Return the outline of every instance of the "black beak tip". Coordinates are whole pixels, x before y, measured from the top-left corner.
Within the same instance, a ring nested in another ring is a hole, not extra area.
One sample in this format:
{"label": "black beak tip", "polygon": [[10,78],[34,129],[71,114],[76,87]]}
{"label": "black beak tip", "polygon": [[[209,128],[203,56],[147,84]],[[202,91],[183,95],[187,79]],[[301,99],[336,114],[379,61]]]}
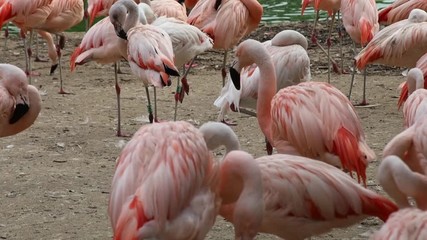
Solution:
{"label": "black beak tip", "polygon": [[51,67],[50,71],[50,75],[54,75],[53,74],[57,68],[58,66],[58,64],[53,64]]}
{"label": "black beak tip", "polygon": [[240,85],[240,73],[235,69],[231,67],[229,70],[230,76],[233,83],[233,84],[237,90],[240,90],[241,86]]}
{"label": "black beak tip", "polygon": [[121,29],[117,32],[117,36],[125,40],[127,40],[127,33],[122,29]]}
{"label": "black beak tip", "polygon": [[13,124],[20,120],[28,111],[29,110],[29,106],[26,104],[17,104],[12,116],[9,121],[9,124]]}

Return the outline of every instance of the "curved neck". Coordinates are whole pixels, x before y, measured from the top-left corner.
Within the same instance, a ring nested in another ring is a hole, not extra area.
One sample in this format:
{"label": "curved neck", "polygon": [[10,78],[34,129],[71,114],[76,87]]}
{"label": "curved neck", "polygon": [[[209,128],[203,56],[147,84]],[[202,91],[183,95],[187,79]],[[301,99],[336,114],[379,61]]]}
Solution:
{"label": "curved neck", "polygon": [[413,93],[415,90],[419,89],[424,88],[424,76],[423,72],[419,69],[417,68],[413,68],[408,72],[407,77],[408,91],[409,95]]}
{"label": "curved neck", "polygon": [[40,95],[35,87],[31,85],[28,85],[28,92],[30,107],[27,113],[15,123],[13,124],[7,124],[4,128],[0,133],[0,137],[4,137],[13,135],[18,133],[26,129],[32,125],[36,119],[41,109],[41,99]]}
{"label": "curved neck", "polygon": [[128,12],[124,22],[122,25],[125,32],[128,32],[129,30],[130,29],[138,24],[139,20],[139,10],[137,4],[132,0],[127,0],[125,1],[121,1],[120,3],[124,5],[126,8]]}
{"label": "curved neck", "polygon": [[263,8],[261,4],[256,0],[241,0],[241,2],[245,5],[248,10],[250,17],[248,20],[249,30],[248,32],[252,31],[252,30],[257,28],[259,23],[260,23],[263,13]]}
{"label": "curved neck", "polygon": [[228,126],[222,123],[216,122],[207,122],[201,126],[199,130],[201,131],[206,143],[209,150],[214,150],[221,146],[226,146],[226,154],[234,150],[240,150],[240,144],[237,136],[232,129]]}
{"label": "curved neck", "polygon": [[270,143],[273,143],[272,139],[271,128],[272,121],[271,114],[271,102],[273,98],[277,91],[277,81],[274,66],[271,59],[269,55],[257,59],[256,65],[257,64],[262,78],[258,85],[257,113],[257,117],[259,125],[263,133]]}
{"label": "curved neck", "polygon": [[234,203],[233,218],[232,222],[235,228],[236,236],[249,235],[255,236],[261,224],[264,206],[263,201],[263,195],[261,171],[255,159],[248,153],[241,151],[232,151],[225,157],[221,164],[220,179],[220,196],[222,201],[222,205],[230,204]]}

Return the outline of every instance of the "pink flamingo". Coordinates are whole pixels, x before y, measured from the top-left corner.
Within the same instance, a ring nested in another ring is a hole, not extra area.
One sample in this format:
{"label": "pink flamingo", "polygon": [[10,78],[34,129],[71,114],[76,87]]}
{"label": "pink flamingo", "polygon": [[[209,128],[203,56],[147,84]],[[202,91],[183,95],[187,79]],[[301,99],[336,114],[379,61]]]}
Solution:
{"label": "pink flamingo", "polygon": [[427,90],[423,88],[424,82],[423,72],[418,68],[414,68],[408,71],[406,84],[408,91],[410,95],[404,105],[403,110],[404,119],[405,123],[405,127],[407,128],[413,125],[417,121],[425,116],[427,112]]}
{"label": "pink flamingo", "polygon": [[427,187],[427,175],[412,170],[408,163],[405,164],[399,156],[391,155],[385,155],[386,157],[382,160],[378,169],[377,178],[383,189],[388,195],[394,199],[400,208],[410,207],[411,205],[407,197],[411,197],[415,200],[417,207],[423,210],[427,210],[427,193],[424,191]]}
{"label": "pink flamingo", "polygon": [[382,227],[370,237],[370,240],[379,240],[402,239],[427,239],[427,228],[425,227],[427,223],[427,212],[421,210],[416,208],[405,208],[393,213]]}
{"label": "pink flamingo", "polygon": [[[326,163],[298,156],[283,154],[260,157],[255,160],[258,164],[262,175],[264,208],[260,232],[272,234],[284,239],[303,239],[330,231],[334,228],[343,228],[354,224],[370,216],[375,216],[385,221],[392,212],[398,210],[397,206],[386,198],[372,191],[362,187],[346,174],[338,169]],[[221,204],[220,214],[228,221],[235,222],[231,216],[235,213],[237,206],[233,204]]]}
{"label": "pink flamingo", "polygon": [[[261,174],[257,165],[252,156],[247,153],[237,158],[235,153],[231,152],[222,160],[221,164],[216,163],[207,147],[203,133],[187,122],[165,122],[146,125],[140,128],[126,145],[117,161],[115,174],[113,179],[109,205],[109,214],[114,233],[114,239],[146,239],[150,238],[167,239],[203,239],[213,225],[221,203],[234,203],[237,209],[233,218],[241,222],[236,224],[236,237],[243,239],[252,239],[256,234],[260,223],[262,210],[262,195]],[[232,192],[228,189],[237,190]]]}
{"label": "pink flamingo", "polygon": [[[103,16],[107,16],[111,7],[118,0],[88,0],[87,13],[87,14],[89,18],[89,26],[93,26],[92,25],[96,17]],[[136,0],[135,1],[136,3],[140,3],[142,1]]]}
{"label": "pink flamingo", "polygon": [[[341,4],[341,0],[302,0],[301,15],[303,15],[305,10],[308,6],[313,6],[316,13],[311,39],[313,43],[314,43],[327,55],[328,59],[328,84],[330,81],[330,76],[331,72],[330,69],[330,65],[332,64],[334,71],[338,73],[343,73],[343,65],[342,42],[342,38],[341,29],[339,28],[340,43],[341,69],[340,69],[335,61],[330,57],[331,37],[333,26],[335,19],[336,14],[338,13],[338,19],[339,17],[339,13]],[[329,17],[331,17],[331,21],[329,24],[329,28],[327,42],[327,51],[321,46],[317,40],[317,24],[319,17],[319,13],[321,9],[328,12]]]}
{"label": "pink flamingo", "polygon": [[236,59],[234,67],[230,68],[230,74],[234,84],[240,90],[240,81],[238,72],[244,67],[256,63],[263,78],[258,85],[257,113],[259,126],[267,139],[279,153],[287,153],[305,156],[323,161],[351,172],[355,171],[359,180],[366,184],[366,169],[368,162],[376,156],[365,142],[364,135],[359,119],[355,110],[348,98],[337,89],[328,83],[318,82],[304,82],[297,85],[284,88],[276,93],[276,75],[271,58],[264,46],[257,41],[249,39],[239,44],[236,50]]}
{"label": "pink flamingo", "polygon": [[161,16],[172,17],[178,19],[182,21],[187,21],[187,12],[185,6],[179,3],[178,1],[174,0],[154,0],[149,2],[151,7],[156,14],[160,17]]}
{"label": "pink flamingo", "polygon": [[157,121],[156,101],[155,100],[154,119],[152,114],[151,102],[149,96],[148,85],[154,85],[154,97],[156,100],[156,87],[170,86],[169,75],[174,76],[179,76],[178,70],[174,64],[174,57],[172,43],[168,34],[160,28],[152,25],[144,25],[139,22],[139,9],[135,2],[128,0],[122,0],[115,3],[110,9],[109,15],[110,20],[114,27],[117,35],[127,41],[128,55],[128,59],[132,72],[136,75],[143,81],[147,94],[149,118],[150,122]]}
{"label": "pink flamingo", "polygon": [[[305,36],[296,31],[290,30],[284,30],[274,36],[271,40],[263,42],[264,47],[265,46],[272,58],[277,78],[277,89],[300,83],[311,79],[310,66],[310,60],[307,51],[308,44]],[[214,105],[221,109],[218,118],[219,121],[225,122],[224,117],[230,107],[234,110],[239,111],[240,107],[256,109],[256,101],[258,94],[258,85],[262,78],[256,64],[242,69],[240,73],[241,79],[241,90],[236,90],[229,76],[225,86],[222,88],[220,96],[215,100]]]}
{"label": "pink flamingo", "polygon": [[[341,9],[343,24],[347,32],[355,43],[361,44],[362,48],[369,42],[370,42],[379,29],[378,17],[378,13],[375,0],[342,0],[341,5]],[[364,69],[363,99],[360,105],[364,106],[367,105],[366,98],[366,69]],[[349,94],[348,97],[350,100],[354,80],[355,70],[356,72],[355,66],[353,66],[352,75]],[[354,44],[354,50],[356,54],[356,47]]]}
{"label": "pink flamingo", "polygon": [[123,44],[124,40],[120,38],[116,35],[114,27],[111,23],[109,18],[104,18],[89,29],[84,36],[79,46],[74,51],[70,59],[70,68],[73,72],[76,66],[77,65],[81,65],[91,61],[94,61],[103,64],[107,64],[114,63],[115,86],[117,103],[117,112],[118,116],[117,123],[117,136],[127,136],[121,132],[121,113],[120,96],[121,90],[118,79],[117,72],[117,62],[123,59],[127,59],[127,44]]}
{"label": "pink flamingo", "polygon": [[[427,88],[427,54],[424,54],[416,63],[416,68],[417,68],[422,71],[423,79],[423,83],[424,82],[420,88]],[[412,89],[410,93],[409,90],[408,81],[406,81],[401,84],[401,93],[398,102],[398,108],[400,108],[404,103],[407,99],[409,95],[410,94],[415,90],[419,88],[414,85],[413,84]],[[420,82],[416,81],[417,85],[418,84]],[[413,83],[415,84],[414,80]]]}
{"label": "pink flamingo", "polygon": [[415,67],[418,60],[427,50],[427,45],[424,43],[427,42],[427,20],[427,13],[424,11],[419,9],[415,9],[411,11],[408,19],[397,22],[386,27],[379,31],[360,53],[355,58],[357,68],[361,69],[365,68],[367,64],[377,63],[391,66],[408,67],[410,68]]}
{"label": "pink flamingo", "polygon": [[425,11],[427,10],[427,1],[425,0],[397,0],[385,8],[381,9],[378,13],[378,19],[380,24],[385,25],[389,25],[402,20],[407,19],[410,13],[413,9],[421,9]]}
{"label": "pink flamingo", "polygon": [[214,1],[210,0],[199,0],[188,16],[188,23],[197,27],[210,36],[214,42],[213,49],[224,49],[224,57],[222,67],[222,86],[225,85],[227,54],[228,50],[237,44],[242,38],[250,33],[258,27],[263,13],[262,5],[256,0],[218,0]]}
{"label": "pink flamingo", "polygon": [[41,98],[37,89],[33,85],[28,85],[26,73],[14,65],[6,64],[0,64],[0,111],[3,113],[0,119],[0,137],[4,137],[14,135],[30,127],[36,119],[41,109]]}
{"label": "pink flamingo", "polygon": [[30,32],[30,37],[29,44],[27,44],[26,39],[26,35],[28,31],[31,31],[46,21],[52,10],[52,0],[36,0],[32,1],[22,0],[6,0],[0,8],[0,28],[5,23],[11,21],[17,26],[21,29],[20,35],[23,40],[24,44],[25,59],[26,67],[26,73],[29,79],[29,83],[31,83],[31,61],[30,61],[32,53],[31,49],[32,35]]}

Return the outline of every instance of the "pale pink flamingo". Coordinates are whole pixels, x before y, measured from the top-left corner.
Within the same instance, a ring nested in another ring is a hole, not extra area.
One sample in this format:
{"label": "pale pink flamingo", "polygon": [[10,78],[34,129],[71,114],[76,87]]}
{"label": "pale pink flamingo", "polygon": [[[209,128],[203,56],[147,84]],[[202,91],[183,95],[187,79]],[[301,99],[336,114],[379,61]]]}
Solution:
{"label": "pale pink flamingo", "polygon": [[408,19],[397,22],[386,27],[379,31],[360,53],[355,58],[357,68],[361,69],[365,68],[368,64],[377,63],[392,66],[407,67],[411,68],[416,66],[416,62],[427,52],[427,13],[424,11],[419,9],[415,9],[411,11]]}
{"label": "pale pink flamingo", "polygon": [[73,72],[76,66],[77,65],[81,65],[91,61],[94,61],[103,64],[109,64],[114,63],[115,87],[116,93],[118,117],[117,122],[117,136],[125,136],[121,130],[121,114],[120,95],[121,91],[117,74],[117,63],[122,59],[127,59],[127,44],[123,44],[124,40],[120,38],[116,35],[114,27],[111,23],[109,18],[104,18],[89,29],[84,36],[79,46],[73,52],[70,59],[70,68]]}
{"label": "pale pink flamingo", "polygon": [[[96,17],[103,16],[107,16],[111,7],[118,0],[88,0],[87,13],[87,14],[89,18],[89,25],[90,27],[93,23]],[[136,0],[135,1],[136,3],[140,3],[142,1]]]}
{"label": "pale pink flamingo", "polygon": [[[340,44],[341,68],[341,70],[335,61],[330,57],[331,37],[333,26],[335,19],[336,14],[338,13],[338,21],[339,19],[339,13],[341,4],[341,0],[302,0],[301,7],[301,15],[303,15],[305,10],[309,6],[313,6],[316,13],[314,22],[314,26],[312,32],[311,40],[327,55],[328,59],[328,84],[330,81],[330,76],[331,72],[330,69],[330,65],[332,64],[334,71],[338,73],[343,73],[343,63],[342,44],[342,40],[341,27],[339,28]],[[331,21],[329,24],[329,28],[327,42],[327,51],[321,46],[317,40],[317,24],[320,10],[328,11],[328,16],[331,17]]]}
{"label": "pale pink flamingo", "polygon": [[416,208],[405,208],[391,214],[389,218],[385,224],[377,231],[370,237],[370,240],[386,240],[397,239],[404,240],[415,239],[427,239],[427,212]]}
{"label": "pale pink flamingo", "polygon": [[188,16],[188,23],[197,27],[210,36],[214,42],[213,49],[224,49],[224,57],[222,67],[222,86],[225,85],[226,70],[225,68],[227,60],[227,52],[233,47],[245,36],[246,36],[258,27],[263,13],[263,6],[256,0],[199,0]]}
{"label": "pale pink flamingo", "polygon": [[[256,235],[260,222],[262,210],[262,195],[261,174],[257,165],[252,156],[247,153],[237,159],[232,152],[227,155],[220,164],[214,160],[203,137],[204,133],[187,122],[164,122],[146,125],[140,128],[126,145],[117,161],[109,202],[109,214],[114,233],[114,239],[203,239],[214,223],[221,203],[235,203],[237,210],[234,215],[234,219],[241,222],[235,225],[236,237],[243,239],[251,239]],[[226,190],[230,189],[237,190],[232,192]]]}
{"label": "pale pink flamingo", "polygon": [[[342,171],[326,163],[298,156],[283,154],[270,155],[255,159],[259,166],[262,175],[264,207],[260,232],[272,234],[284,239],[303,239],[330,231],[334,228],[344,228],[354,224],[370,216],[375,216],[386,222],[390,214],[399,209],[396,205],[385,197],[363,187]],[[236,209],[235,204],[221,204],[220,214],[229,221],[234,222],[231,217]]]}
{"label": "pale pink flamingo", "polygon": [[30,32],[30,40],[27,45],[26,38],[27,31],[31,31],[39,26],[46,21],[52,10],[52,0],[36,0],[32,1],[24,0],[6,0],[0,8],[0,28],[5,23],[11,21],[22,30],[20,34],[23,40],[24,44],[25,59],[26,67],[26,73],[29,79],[30,84],[31,82],[31,57],[32,53],[31,49],[32,35]]}
{"label": "pale pink flamingo", "polygon": [[136,3],[130,0],[120,0],[111,7],[109,14],[110,20],[114,27],[117,35],[127,41],[128,55],[128,59],[132,72],[136,75],[143,81],[147,94],[149,118],[150,122],[157,121],[156,101],[155,100],[154,118],[152,113],[151,102],[149,96],[148,85],[154,85],[154,97],[156,100],[156,87],[170,86],[169,75],[174,76],[179,76],[178,70],[174,64],[174,57],[172,43],[168,34],[161,28],[151,25],[144,25],[138,21],[140,12]]}
{"label": "pale pink flamingo", "polygon": [[178,19],[182,21],[187,21],[187,12],[185,6],[181,4],[175,0],[152,0],[154,1],[150,1],[150,3],[151,7],[156,14],[156,15],[160,17],[161,16],[172,17]]}
{"label": "pale pink flamingo", "polygon": [[378,12],[378,19],[380,24],[385,25],[389,25],[402,20],[407,19],[410,13],[413,9],[421,9],[425,11],[427,10],[427,1],[425,0],[395,0],[393,3],[386,7],[382,9]]}
{"label": "pale pink flamingo", "polygon": [[[422,71],[423,78],[423,82],[424,82],[421,87],[426,89],[427,87],[427,54],[424,54],[416,63],[416,68],[417,68]],[[399,109],[404,103],[407,99],[410,94],[415,90],[419,88],[414,85],[413,84],[412,89],[410,93],[407,81],[406,81],[401,84],[401,91],[400,96],[398,102],[398,107]],[[417,83],[418,85],[418,80]]]}
{"label": "pale pink flamingo", "polygon": [[14,135],[30,127],[36,119],[41,109],[41,97],[37,89],[33,85],[28,85],[26,73],[14,65],[6,64],[0,64],[0,109],[1,113],[0,122],[0,137],[4,137]]}
{"label": "pale pink flamingo", "polygon": [[[341,9],[343,24],[347,32],[353,40],[354,46],[354,51],[356,55],[356,43],[361,45],[362,49],[366,44],[370,42],[374,36],[379,30],[378,16],[378,12],[375,0],[341,0]],[[364,69],[363,96],[362,102],[359,104],[363,106],[367,105],[365,93],[366,93],[366,69]],[[352,75],[349,93],[348,97],[350,100],[353,85],[356,68],[354,64],[352,71]]]}
{"label": "pale pink flamingo", "polygon": [[306,82],[284,88],[276,93],[276,75],[271,58],[264,46],[257,41],[249,39],[239,44],[236,50],[236,60],[230,70],[230,74],[235,85],[240,90],[240,81],[238,74],[243,67],[256,63],[263,78],[258,84],[257,117],[260,128],[267,139],[279,153],[286,153],[300,155],[323,161],[351,172],[355,171],[359,181],[366,185],[366,169],[368,162],[374,158],[375,154],[366,143],[360,120],[353,106],[346,96],[330,84],[321,82]]}
{"label": "pale pink flamingo", "polygon": [[425,190],[427,187],[427,175],[415,171],[411,169],[407,162],[405,163],[400,157],[393,155],[387,155],[381,162],[377,174],[377,178],[384,191],[392,198],[394,199],[400,208],[411,207],[408,197],[413,198],[417,207],[423,210],[427,210],[427,193]]}
{"label": "pale pink flamingo", "polygon": [[427,91],[424,87],[424,81],[423,72],[418,68],[414,68],[408,71],[406,85],[408,89],[409,96],[403,107],[403,111],[405,126],[407,128],[414,124],[417,121],[424,118],[427,114]]}
{"label": "pale pink flamingo", "polygon": [[[283,30],[275,35],[272,39],[262,43],[266,48],[272,58],[277,78],[277,85],[276,89],[279,90],[284,87],[297,84],[306,81],[310,81],[311,77],[310,68],[310,60],[307,51],[308,44],[305,36],[296,31],[290,30]],[[224,118],[229,108],[235,111],[239,111],[240,107],[256,109],[256,100],[258,96],[258,85],[263,76],[261,74],[256,64],[243,68],[240,73],[241,79],[241,89],[237,90],[234,86],[228,73],[226,85],[222,89],[219,97],[215,100],[214,105],[221,109],[217,120],[225,122]]]}

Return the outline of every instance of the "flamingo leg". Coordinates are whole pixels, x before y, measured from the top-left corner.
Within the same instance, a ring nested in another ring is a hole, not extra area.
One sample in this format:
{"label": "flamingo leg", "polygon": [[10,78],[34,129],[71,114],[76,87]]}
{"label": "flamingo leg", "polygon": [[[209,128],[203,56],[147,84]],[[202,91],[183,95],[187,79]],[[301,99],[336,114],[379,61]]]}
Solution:
{"label": "flamingo leg", "polygon": [[364,75],[363,90],[363,94],[362,103],[361,101],[360,105],[365,106],[369,104],[366,101],[366,80],[367,68],[365,68],[364,71]]}
{"label": "flamingo leg", "polygon": [[159,122],[157,116],[157,100],[156,91],[156,87],[153,87],[154,97],[154,122]]}
{"label": "flamingo leg", "polygon": [[225,84],[225,80],[227,72],[226,73],[226,68],[227,56],[228,50],[225,50],[224,55],[222,68],[221,72],[222,70],[222,85],[224,88]]}
{"label": "flamingo leg", "polygon": [[118,117],[117,126],[117,134],[115,134],[119,137],[127,137],[128,135],[122,133],[121,128],[121,103],[120,99],[121,89],[119,83],[118,77],[117,68],[118,63],[116,61],[114,64],[115,86],[117,103],[117,113]]}
{"label": "flamingo leg", "polygon": [[339,42],[340,48],[340,56],[341,60],[340,65],[342,71],[344,72],[344,66],[343,49],[343,38],[342,27],[342,23],[340,15],[340,11],[338,11],[337,14],[337,21],[341,24],[338,27]]}
{"label": "flamingo leg", "polygon": [[9,22],[7,22],[4,33],[5,38],[4,45],[4,51],[7,51],[8,50],[7,45],[8,40],[9,36]]}
{"label": "flamingo leg", "polygon": [[150,99],[148,85],[145,85],[145,87],[147,98],[148,103],[147,107],[149,115],[149,122],[152,123],[153,123],[154,118],[153,117],[153,113]]}
{"label": "flamingo leg", "polygon": [[[356,61],[353,61],[352,74],[351,78],[351,82],[349,92],[348,97],[349,101],[351,99],[351,95],[353,86],[354,80],[356,69]],[[354,41],[353,43],[354,51],[354,55],[356,52],[356,47]]]}
{"label": "flamingo leg", "polygon": [[30,37],[27,48],[26,49],[28,60],[28,80],[30,85],[31,83],[32,77],[31,79],[32,73],[32,67],[31,62],[32,52],[31,48],[32,42],[33,31],[31,29],[30,33]]}
{"label": "flamingo leg", "polygon": [[63,84],[62,67],[62,54],[61,49],[63,49],[65,44],[65,37],[63,33],[59,34],[56,35],[60,38],[59,39],[57,46],[56,46],[58,58],[58,62],[60,79],[60,87],[59,94],[68,94],[68,92],[65,92],[63,89]]}
{"label": "flamingo leg", "polygon": [[187,76],[197,57],[196,55],[190,62],[188,68],[186,69],[184,64],[183,69],[183,75],[181,79],[182,85],[181,87],[180,84],[180,77],[178,77],[177,86],[177,88],[175,94],[175,104],[174,121],[176,121],[177,113],[177,109],[178,101],[182,103],[183,100],[186,92],[187,96],[189,92],[189,86],[186,77]]}
{"label": "flamingo leg", "polygon": [[330,83],[331,73],[331,63],[330,58],[331,60],[330,54],[331,40],[332,30],[334,23],[336,12],[333,12],[333,14],[331,18],[331,22],[329,26],[329,30],[327,42],[327,46],[328,64],[328,83]]}

